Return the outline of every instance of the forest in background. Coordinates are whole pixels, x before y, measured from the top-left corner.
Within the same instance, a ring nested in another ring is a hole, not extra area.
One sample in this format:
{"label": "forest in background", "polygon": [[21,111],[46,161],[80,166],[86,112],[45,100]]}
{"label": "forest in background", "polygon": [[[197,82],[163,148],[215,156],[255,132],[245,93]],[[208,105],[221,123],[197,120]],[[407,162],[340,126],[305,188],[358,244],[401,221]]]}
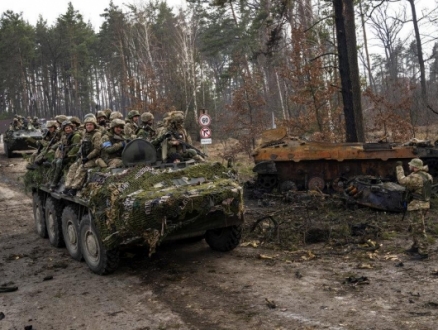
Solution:
{"label": "forest in background", "polygon": [[[437,121],[438,64],[437,22],[436,4],[431,4],[432,10],[416,13],[414,0],[382,1],[324,0],[230,0],[198,1],[190,0],[185,9],[173,10],[165,2],[153,1],[119,8],[111,2],[102,14],[105,20],[98,30],[84,22],[81,13],[70,3],[66,12],[51,26],[42,18],[33,26],[23,20],[21,14],[7,11],[0,17],[0,117],[9,119],[15,114],[48,118],[61,114],[83,116],[87,113],[107,108],[127,114],[128,110],[150,111],[159,119],[169,110],[176,109],[186,112],[186,125],[193,135],[198,132],[197,117],[203,108],[212,116],[213,138],[236,138],[240,149],[249,152],[254,146],[254,141],[264,129],[271,127],[273,117],[278,125],[287,125],[290,134],[316,140],[336,142],[345,141],[345,113],[342,95],[334,8],[337,2],[350,2],[354,8],[357,42],[353,45],[358,51],[361,103],[366,140],[371,142],[385,135],[390,141],[402,142],[416,136],[418,126],[429,126]],[[423,42],[430,50],[423,54]],[[409,28],[407,35],[402,31]]]}

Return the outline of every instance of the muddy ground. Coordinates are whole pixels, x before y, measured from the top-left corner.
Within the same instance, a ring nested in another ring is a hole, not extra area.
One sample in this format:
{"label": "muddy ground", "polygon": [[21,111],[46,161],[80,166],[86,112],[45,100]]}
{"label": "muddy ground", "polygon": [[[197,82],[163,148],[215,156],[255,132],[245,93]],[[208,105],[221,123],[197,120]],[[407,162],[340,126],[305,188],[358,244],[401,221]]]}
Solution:
{"label": "muddy ground", "polygon": [[[245,236],[240,247],[229,253],[212,252],[204,241],[167,244],[159,248],[156,254],[149,259],[145,250],[135,249],[124,251],[120,267],[114,274],[103,276],[94,275],[84,263],[72,260],[65,249],[51,247],[49,241],[39,237],[34,229],[31,199],[26,195],[19,179],[25,170],[25,161],[18,155],[11,159],[6,158],[0,147],[0,329],[138,329],[398,329],[435,329],[438,312],[438,285],[437,244],[433,243],[433,255],[428,261],[418,261],[403,252],[410,244],[407,222],[398,214],[387,214],[370,210],[343,208],[329,198],[322,197],[323,202],[312,202],[304,208],[292,201],[285,205],[280,200],[247,201]],[[272,233],[264,228],[257,228],[252,234],[249,230],[253,222],[264,215],[286,208],[278,230]],[[353,237],[348,235],[349,223],[371,223],[380,230]],[[435,239],[437,225],[436,210],[432,209],[429,215],[429,227]],[[322,230],[311,239],[310,229],[317,233],[319,223]],[[14,292],[1,292],[5,288],[18,287]]]}

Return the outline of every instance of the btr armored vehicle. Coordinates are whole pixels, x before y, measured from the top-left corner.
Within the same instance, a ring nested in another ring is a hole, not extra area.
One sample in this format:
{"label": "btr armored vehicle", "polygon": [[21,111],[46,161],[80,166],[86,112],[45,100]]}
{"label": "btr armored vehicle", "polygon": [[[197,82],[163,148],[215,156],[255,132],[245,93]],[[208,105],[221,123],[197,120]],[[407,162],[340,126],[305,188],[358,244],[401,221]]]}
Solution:
{"label": "btr armored vehicle", "polygon": [[8,158],[12,157],[14,151],[21,151],[33,149],[37,149],[38,145],[37,142],[42,139],[42,134],[41,130],[33,128],[30,124],[27,128],[23,128],[18,130],[12,130],[10,129],[5,132],[3,136],[4,148],[5,153]]}
{"label": "btr armored vehicle", "polygon": [[122,157],[124,167],[115,169],[89,170],[87,181],[80,197],[63,195],[63,184],[53,191],[49,189],[51,170],[43,167],[28,171],[25,176],[25,185],[33,193],[33,208],[36,230],[42,238],[48,237],[51,244],[57,248],[65,245],[71,257],[77,260],[84,259],[91,270],[98,274],[106,274],[115,270],[118,264],[120,248],[132,244],[149,246],[150,255],[161,242],[174,239],[204,236],[205,240],[212,249],[220,251],[230,251],[239,244],[243,219],[243,192],[235,177],[235,173],[218,163],[195,164],[193,160],[185,162],[168,164],[157,162],[155,147],[145,140],[137,139],[128,143],[123,152]]}

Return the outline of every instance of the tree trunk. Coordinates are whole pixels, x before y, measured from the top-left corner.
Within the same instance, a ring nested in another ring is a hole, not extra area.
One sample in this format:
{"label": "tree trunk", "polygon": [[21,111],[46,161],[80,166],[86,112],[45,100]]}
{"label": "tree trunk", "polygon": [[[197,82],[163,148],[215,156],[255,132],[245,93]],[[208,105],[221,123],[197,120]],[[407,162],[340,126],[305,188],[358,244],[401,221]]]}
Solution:
{"label": "tree trunk", "polygon": [[418,56],[418,60],[420,68],[420,73],[421,93],[422,99],[424,103],[424,105],[428,105],[427,94],[426,79],[425,72],[425,68],[423,56],[421,38],[420,36],[418,24],[415,5],[414,0],[407,0],[410,4],[412,12],[412,19],[414,27],[416,43],[417,47]]}
{"label": "tree trunk", "polygon": [[342,90],[343,103],[346,126],[346,142],[364,142],[364,134],[362,121],[361,100],[361,95],[359,79],[359,73],[357,60],[356,37],[355,33],[353,0],[333,0],[335,15],[335,20],[337,36],[339,68]]}

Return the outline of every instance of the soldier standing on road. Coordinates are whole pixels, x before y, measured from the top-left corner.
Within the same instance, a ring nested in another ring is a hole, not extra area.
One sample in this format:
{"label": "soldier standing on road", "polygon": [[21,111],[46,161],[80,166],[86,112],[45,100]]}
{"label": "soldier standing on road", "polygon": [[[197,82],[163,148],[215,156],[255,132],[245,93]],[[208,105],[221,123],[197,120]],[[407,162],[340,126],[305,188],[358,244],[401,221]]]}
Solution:
{"label": "soldier standing on road", "polygon": [[81,142],[81,158],[71,166],[66,176],[65,188],[63,193],[72,196],[76,195],[77,191],[81,189],[85,181],[88,169],[97,166],[96,162],[100,154],[102,141],[101,134],[95,116],[85,118],[84,122],[86,131]]}
{"label": "soldier standing on road", "polygon": [[405,186],[411,197],[407,206],[407,209],[411,226],[411,230],[413,241],[413,245],[407,252],[412,253],[416,253],[420,259],[427,259],[429,255],[429,245],[426,233],[425,224],[425,216],[430,207],[430,203],[431,187],[433,180],[432,176],[428,173],[427,174],[428,167],[423,165],[422,159],[414,158],[408,163],[411,174],[405,176],[401,161],[397,162],[396,173],[399,184]]}

